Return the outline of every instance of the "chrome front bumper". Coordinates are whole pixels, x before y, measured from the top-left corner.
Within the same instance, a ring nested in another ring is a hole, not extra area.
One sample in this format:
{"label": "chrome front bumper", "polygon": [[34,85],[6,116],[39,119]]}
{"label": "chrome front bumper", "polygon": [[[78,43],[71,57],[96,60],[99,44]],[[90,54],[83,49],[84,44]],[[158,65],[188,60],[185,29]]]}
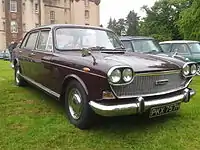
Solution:
{"label": "chrome front bumper", "polygon": [[146,111],[150,108],[154,106],[163,105],[175,102],[189,102],[191,97],[195,95],[195,91],[194,91],[191,89],[185,89],[183,93],[178,95],[169,97],[167,98],[156,99],[149,101],[144,101],[146,100],[142,97],[138,97],[137,100],[137,102],[133,103],[126,104],[122,104],[116,105],[118,104],[112,105],[105,105],[94,101],[90,101],[89,104],[95,113],[96,113],[102,116],[117,116],[128,115],[144,113]]}

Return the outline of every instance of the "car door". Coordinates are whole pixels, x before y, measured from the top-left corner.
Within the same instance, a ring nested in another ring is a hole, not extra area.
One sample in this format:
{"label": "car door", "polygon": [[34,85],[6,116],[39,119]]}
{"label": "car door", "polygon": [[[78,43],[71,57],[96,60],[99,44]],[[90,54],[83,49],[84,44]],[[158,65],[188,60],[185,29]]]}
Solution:
{"label": "car door", "polygon": [[32,65],[32,61],[31,57],[32,55],[32,51],[35,47],[37,40],[39,31],[38,33],[38,31],[34,31],[34,32],[29,33],[25,36],[24,40],[23,40],[18,52],[19,52],[19,57],[18,57],[20,64],[20,66],[22,70],[22,74],[27,77],[30,78],[32,78],[31,69]]}
{"label": "car door", "polygon": [[49,62],[50,62],[51,59],[53,54],[52,49],[52,48],[49,43],[53,43],[51,42],[52,38],[52,33],[50,29],[42,29],[39,34],[39,36],[36,48],[33,50],[33,54],[31,58],[33,63],[31,70],[33,77],[33,79],[35,82],[40,84],[46,88],[53,90],[52,89],[52,70],[51,70],[52,68]]}
{"label": "car door", "polygon": [[186,58],[191,58],[192,57],[191,53],[187,44],[183,43],[176,43],[172,44],[172,51],[170,51],[174,53],[177,52],[177,54],[182,56]]}

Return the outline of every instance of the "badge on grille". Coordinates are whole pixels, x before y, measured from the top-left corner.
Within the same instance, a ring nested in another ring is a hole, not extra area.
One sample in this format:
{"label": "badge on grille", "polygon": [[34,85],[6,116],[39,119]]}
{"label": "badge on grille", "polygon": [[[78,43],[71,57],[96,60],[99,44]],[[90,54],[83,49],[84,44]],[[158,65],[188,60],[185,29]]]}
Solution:
{"label": "badge on grille", "polygon": [[156,85],[164,85],[168,83],[170,81],[167,79],[163,79],[165,80],[158,80],[156,81]]}

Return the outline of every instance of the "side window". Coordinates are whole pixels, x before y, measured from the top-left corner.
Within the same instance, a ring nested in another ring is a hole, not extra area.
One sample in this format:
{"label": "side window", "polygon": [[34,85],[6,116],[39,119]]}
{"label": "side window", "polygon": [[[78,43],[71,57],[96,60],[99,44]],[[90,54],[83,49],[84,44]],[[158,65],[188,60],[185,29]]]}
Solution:
{"label": "side window", "polygon": [[35,48],[36,40],[37,42],[38,32],[33,32],[35,33],[31,33],[26,43],[25,48],[30,49],[34,50],[33,49]]}
{"label": "side window", "polygon": [[44,50],[42,51],[46,50],[46,48],[49,36],[49,30],[44,30],[46,31],[41,31],[38,44],[37,49],[40,50]]}
{"label": "side window", "polygon": [[182,43],[178,44],[173,44],[172,47],[172,52],[176,52],[184,54],[189,54],[189,50],[187,45]]}

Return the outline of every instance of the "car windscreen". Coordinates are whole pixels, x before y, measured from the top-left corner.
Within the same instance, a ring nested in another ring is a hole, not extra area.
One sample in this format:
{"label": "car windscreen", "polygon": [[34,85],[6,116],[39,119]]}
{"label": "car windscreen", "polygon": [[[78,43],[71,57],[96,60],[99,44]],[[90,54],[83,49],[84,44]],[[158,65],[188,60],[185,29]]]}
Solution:
{"label": "car windscreen", "polygon": [[200,45],[197,43],[189,43],[188,45],[190,48],[192,53],[200,53]]}
{"label": "car windscreen", "polygon": [[102,47],[105,49],[113,50],[117,48],[122,47],[123,45],[116,35],[112,32],[111,31],[95,29],[87,28],[71,28],[67,27],[65,28],[60,28],[56,30],[55,35],[55,45],[58,50],[71,50],[87,48],[94,47]]}
{"label": "car windscreen", "polygon": [[160,46],[155,40],[147,39],[143,39],[139,40],[134,40],[133,43],[134,51],[137,52],[162,52],[162,50]]}

